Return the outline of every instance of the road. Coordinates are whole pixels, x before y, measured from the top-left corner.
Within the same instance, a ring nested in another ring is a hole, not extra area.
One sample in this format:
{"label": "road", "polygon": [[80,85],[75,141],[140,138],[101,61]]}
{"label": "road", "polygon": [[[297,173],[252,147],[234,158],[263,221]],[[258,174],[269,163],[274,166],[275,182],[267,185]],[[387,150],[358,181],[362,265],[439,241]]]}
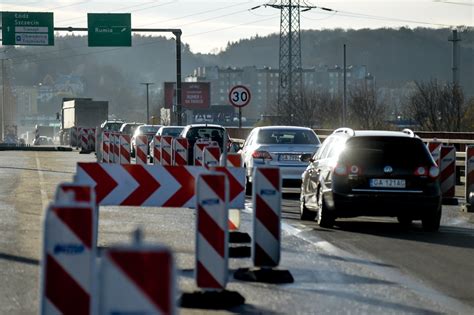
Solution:
{"label": "road", "polygon": [[[460,212],[460,206],[445,206],[441,230],[437,233],[424,233],[418,223],[405,230],[392,219],[359,218],[339,221],[334,229],[322,229],[312,222],[305,222],[298,220],[298,194],[285,193],[283,202],[282,239],[282,260],[279,268],[290,270],[296,281],[291,285],[274,285],[241,282],[230,278],[228,289],[240,292],[246,299],[245,305],[228,311],[240,313],[301,314],[320,313],[426,313],[430,314],[447,313],[474,314],[474,215]],[[93,155],[81,155],[76,152],[34,152],[6,151],[0,153],[0,231],[2,235],[0,242],[0,314],[33,314],[38,312],[39,272],[43,210],[53,196],[57,183],[73,179],[76,161],[93,161]],[[167,244],[174,250],[178,267],[179,291],[190,292],[197,289],[193,280],[194,260],[194,211],[186,209],[143,208],[133,207],[100,207],[99,247],[104,248],[114,244],[130,242],[130,234],[138,226],[143,227],[146,242]],[[242,230],[249,232],[251,228],[252,208],[250,200],[242,214]],[[230,273],[239,268],[252,266],[250,259],[230,259]],[[179,309],[182,314],[200,314],[202,310]]]}

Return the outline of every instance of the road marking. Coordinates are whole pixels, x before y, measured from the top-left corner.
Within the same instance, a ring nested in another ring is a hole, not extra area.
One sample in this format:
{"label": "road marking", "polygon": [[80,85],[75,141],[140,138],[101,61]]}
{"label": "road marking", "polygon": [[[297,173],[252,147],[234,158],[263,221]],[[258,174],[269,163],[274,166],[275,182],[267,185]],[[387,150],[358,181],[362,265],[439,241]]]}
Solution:
{"label": "road marking", "polygon": [[47,206],[49,202],[47,194],[45,188],[45,183],[44,174],[42,170],[37,152],[35,152],[35,156],[37,169],[39,177],[40,190],[41,196],[42,209],[46,209]]}

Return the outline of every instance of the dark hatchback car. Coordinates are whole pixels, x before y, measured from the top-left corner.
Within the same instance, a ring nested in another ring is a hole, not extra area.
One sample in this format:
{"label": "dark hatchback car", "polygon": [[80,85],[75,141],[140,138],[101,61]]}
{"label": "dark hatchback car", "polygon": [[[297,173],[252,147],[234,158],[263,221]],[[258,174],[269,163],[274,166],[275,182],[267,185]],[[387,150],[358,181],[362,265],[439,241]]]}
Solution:
{"label": "dark hatchback car", "polygon": [[439,169],[423,142],[410,130],[406,129],[401,132],[387,131],[357,131],[347,128],[341,128],[334,131],[324,142],[314,156],[302,155],[301,160],[311,162],[303,174],[300,201],[300,214],[302,220],[317,220],[321,227],[332,227],[336,218],[363,216],[380,216],[397,217],[400,223],[408,225],[414,220],[421,220],[425,231],[436,231],[440,227],[442,196],[438,177]]}

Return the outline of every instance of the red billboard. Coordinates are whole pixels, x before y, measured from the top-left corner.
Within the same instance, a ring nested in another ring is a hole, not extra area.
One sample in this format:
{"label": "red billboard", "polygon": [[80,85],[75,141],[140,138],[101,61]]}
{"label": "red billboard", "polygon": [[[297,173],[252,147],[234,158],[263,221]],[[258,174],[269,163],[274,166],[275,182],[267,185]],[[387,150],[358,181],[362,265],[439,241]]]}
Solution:
{"label": "red billboard", "polygon": [[[183,108],[192,110],[197,109],[206,109],[210,107],[210,82],[182,82],[182,104]],[[176,104],[176,84],[173,82],[164,82],[165,108],[172,108],[173,105]]]}

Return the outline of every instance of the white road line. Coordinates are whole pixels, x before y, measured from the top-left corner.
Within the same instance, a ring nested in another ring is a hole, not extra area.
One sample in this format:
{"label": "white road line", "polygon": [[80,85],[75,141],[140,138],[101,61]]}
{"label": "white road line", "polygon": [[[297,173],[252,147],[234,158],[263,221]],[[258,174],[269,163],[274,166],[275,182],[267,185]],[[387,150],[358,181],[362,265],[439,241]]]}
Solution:
{"label": "white road line", "polygon": [[41,167],[38,155],[35,151],[36,164],[38,172],[39,177],[39,181],[41,197],[42,209],[45,210],[49,202],[47,194],[45,188],[45,181],[43,172],[41,169]]}

